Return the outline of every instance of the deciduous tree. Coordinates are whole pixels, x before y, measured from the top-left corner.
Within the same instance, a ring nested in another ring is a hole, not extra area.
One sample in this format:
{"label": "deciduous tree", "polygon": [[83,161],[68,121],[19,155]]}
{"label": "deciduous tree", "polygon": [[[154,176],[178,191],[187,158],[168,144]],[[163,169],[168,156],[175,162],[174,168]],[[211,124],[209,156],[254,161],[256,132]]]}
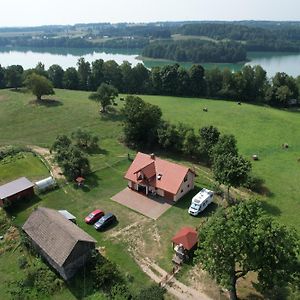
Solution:
{"label": "deciduous tree", "polygon": [[30,89],[32,93],[36,96],[38,101],[40,101],[42,96],[45,95],[51,95],[55,93],[53,89],[52,83],[46,78],[46,77],[33,73],[27,77],[25,81],[25,85],[26,85],[28,89]]}
{"label": "deciduous tree", "polygon": [[298,263],[299,247],[299,241],[295,231],[278,224],[269,217],[265,216],[258,202],[246,201],[225,210],[222,209],[211,217],[201,228],[199,232],[199,247],[196,253],[197,259],[205,270],[221,285],[229,290],[230,295],[230,299],[237,299],[236,284],[239,278],[244,276],[251,271],[257,272],[259,284],[263,291],[272,289],[276,286],[285,286],[292,281],[296,271],[295,267]]}

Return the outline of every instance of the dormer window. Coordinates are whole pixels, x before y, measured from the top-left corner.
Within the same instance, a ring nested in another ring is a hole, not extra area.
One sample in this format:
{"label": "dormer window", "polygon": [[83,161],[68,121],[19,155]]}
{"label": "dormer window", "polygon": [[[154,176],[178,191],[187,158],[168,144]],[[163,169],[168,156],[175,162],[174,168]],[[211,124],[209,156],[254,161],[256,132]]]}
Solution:
{"label": "dormer window", "polygon": [[184,182],[186,182],[188,178],[187,175],[184,177]]}

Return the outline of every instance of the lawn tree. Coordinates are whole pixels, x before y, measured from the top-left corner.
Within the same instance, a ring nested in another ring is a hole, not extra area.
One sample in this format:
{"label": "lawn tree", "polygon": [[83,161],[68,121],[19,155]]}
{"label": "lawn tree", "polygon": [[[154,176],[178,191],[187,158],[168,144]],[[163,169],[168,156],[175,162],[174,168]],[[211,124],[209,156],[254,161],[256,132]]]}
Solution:
{"label": "lawn tree", "polygon": [[52,64],[48,70],[48,76],[52,83],[53,83],[54,87],[58,88],[62,88],[63,87],[63,83],[64,71],[61,66],[57,65],[58,64]]}
{"label": "lawn tree", "polygon": [[237,156],[238,154],[237,142],[234,136],[232,135],[222,135],[211,149],[211,156],[212,158],[216,157],[220,155],[224,155],[229,154],[233,156]]}
{"label": "lawn tree", "polygon": [[161,124],[161,119],[162,113],[159,107],[145,102],[141,98],[134,96],[127,96],[124,107],[122,110],[125,118],[124,121],[124,128],[125,142],[129,145],[135,147],[145,147],[154,146],[158,141],[158,129]]}
{"label": "lawn tree", "polygon": [[40,101],[42,96],[45,95],[53,95],[54,93],[53,87],[51,82],[45,77],[34,73],[33,73],[27,77],[25,81],[25,85],[26,85],[28,89],[30,89],[33,94],[37,97],[37,101]]}
{"label": "lawn tree", "polygon": [[260,290],[265,292],[277,287],[285,286],[292,281],[297,271],[294,266],[298,264],[299,246],[299,241],[295,231],[278,224],[271,218],[265,215],[258,201],[246,201],[236,205],[219,211],[206,221],[199,232],[199,248],[195,251],[196,259],[209,274],[222,286],[228,289],[230,294],[230,299],[237,299],[236,283],[238,279],[244,276],[250,271],[257,272]]}
{"label": "lawn tree", "polygon": [[206,127],[202,127],[199,131],[200,137],[200,147],[199,151],[202,155],[208,162],[212,162],[213,158],[213,149],[214,147],[217,143],[219,139],[220,133],[218,129],[216,127],[212,126],[204,126]]}
{"label": "lawn tree", "polygon": [[5,77],[6,83],[7,81],[7,86],[13,88],[17,89],[22,86],[23,74],[24,71],[22,66],[20,65],[11,65],[6,68]]}
{"label": "lawn tree", "polygon": [[0,63],[0,88],[4,88],[6,86],[5,73],[5,68],[2,67]]}
{"label": "lawn tree", "polygon": [[77,69],[73,67],[68,67],[64,73],[63,80],[63,87],[66,89],[77,90],[79,87],[79,79]]}
{"label": "lawn tree", "polygon": [[104,83],[102,83],[99,87],[95,93],[90,94],[89,98],[98,102],[99,102],[101,107],[100,112],[103,113],[107,111],[107,107],[112,104],[113,100],[118,96],[118,92],[116,88],[114,86]]}
{"label": "lawn tree", "polygon": [[229,154],[222,154],[214,157],[213,171],[214,177],[216,181],[220,184],[224,184],[227,188],[227,200],[230,201],[230,196],[229,192],[231,187],[239,187],[246,183],[249,175],[251,171],[251,163],[243,158],[242,156]]}
{"label": "lawn tree", "polygon": [[98,146],[97,142],[98,144],[99,139],[98,137],[93,135],[89,132],[80,128],[79,127],[76,131],[72,132],[71,136],[77,146],[82,149],[89,150],[99,147]]}
{"label": "lawn tree", "polygon": [[74,179],[79,176],[83,176],[90,171],[90,167],[89,160],[77,145],[73,145],[71,140],[65,135],[59,135],[56,139],[50,150],[55,152],[54,158],[62,168],[64,173],[68,179]]}

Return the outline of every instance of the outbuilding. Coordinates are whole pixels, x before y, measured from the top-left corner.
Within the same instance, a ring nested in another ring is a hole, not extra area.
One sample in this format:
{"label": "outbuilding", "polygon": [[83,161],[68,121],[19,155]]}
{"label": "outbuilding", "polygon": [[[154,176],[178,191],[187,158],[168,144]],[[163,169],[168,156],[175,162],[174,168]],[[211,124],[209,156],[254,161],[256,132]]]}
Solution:
{"label": "outbuilding", "polygon": [[92,252],[95,248],[96,241],[88,234],[66,218],[60,212],[48,208],[40,207],[33,211],[25,223],[22,228],[29,238],[33,246],[42,257],[60,274],[63,279],[68,280],[74,276],[78,269],[85,265],[88,260],[91,256]]}
{"label": "outbuilding", "polygon": [[18,179],[5,184],[0,186],[0,206],[8,205],[13,203],[18,200],[26,197],[30,197],[34,195],[34,184],[25,177],[22,177]]}
{"label": "outbuilding", "polygon": [[190,227],[182,227],[176,234],[172,239],[172,245],[175,252],[175,254],[173,258],[173,262],[177,264],[182,264],[182,262],[188,259],[192,251],[196,249],[198,241],[198,236],[197,232],[194,228]]}
{"label": "outbuilding", "polygon": [[56,182],[54,178],[50,176],[42,180],[35,182],[35,185],[38,191],[44,191],[55,188],[56,184]]}

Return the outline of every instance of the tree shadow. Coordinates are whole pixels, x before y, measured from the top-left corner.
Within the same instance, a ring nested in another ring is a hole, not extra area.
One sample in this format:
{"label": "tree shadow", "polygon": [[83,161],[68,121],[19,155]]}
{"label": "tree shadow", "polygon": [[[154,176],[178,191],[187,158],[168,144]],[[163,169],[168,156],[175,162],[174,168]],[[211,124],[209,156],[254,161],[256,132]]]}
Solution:
{"label": "tree shadow", "polygon": [[85,266],[79,269],[78,270],[76,274],[73,278],[66,282],[66,286],[76,299],[83,299],[89,296],[90,296],[96,292],[93,285],[93,277],[90,272],[89,267],[88,269],[89,264],[86,264]]}
{"label": "tree shadow", "polygon": [[25,198],[21,199],[14,203],[10,206],[6,208],[7,214],[11,217],[17,217],[19,214],[20,213],[29,208],[34,206],[40,202],[41,200],[41,198],[37,195],[32,196],[34,197],[29,198]]}
{"label": "tree shadow", "polygon": [[108,150],[101,148],[98,146],[96,147],[94,147],[87,150],[86,151],[89,155],[98,154],[106,155],[110,152]]}
{"label": "tree shadow", "polygon": [[30,104],[43,106],[50,107],[54,107],[61,106],[64,104],[61,101],[53,99],[43,99],[41,100],[33,100],[28,103]]}
{"label": "tree shadow", "polygon": [[124,115],[120,112],[113,108],[109,110],[108,111],[108,112],[100,114],[101,120],[105,121],[120,122],[124,121]]}
{"label": "tree shadow", "polygon": [[262,201],[261,204],[262,204],[262,208],[267,212],[275,216],[280,216],[281,214],[281,210],[276,206],[272,204],[271,204],[267,201]]}
{"label": "tree shadow", "polygon": [[13,92],[25,94],[29,92],[27,88],[11,88],[10,91]]}

